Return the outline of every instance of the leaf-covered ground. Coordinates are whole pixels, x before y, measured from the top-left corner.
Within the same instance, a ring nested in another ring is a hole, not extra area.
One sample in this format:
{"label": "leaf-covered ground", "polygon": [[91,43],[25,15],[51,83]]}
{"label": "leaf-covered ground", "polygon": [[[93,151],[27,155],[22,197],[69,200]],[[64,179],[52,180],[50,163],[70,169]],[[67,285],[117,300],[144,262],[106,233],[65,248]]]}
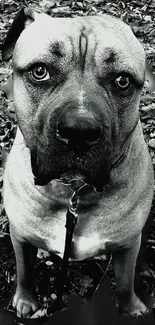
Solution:
{"label": "leaf-covered ground", "polygon": [[[11,24],[18,10],[23,6],[33,5],[42,8],[43,11],[53,16],[66,17],[82,16],[108,13],[126,20],[133,30],[135,34],[144,46],[148,61],[155,72],[155,1],[142,1],[138,0],[126,1],[109,1],[105,0],[101,1],[97,0],[73,1],[50,0],[34,1],[25,0],[21,1],[7,0],[1,0],[0,5],[0,42],[2,43]],[[8,298],[13,289],[13,285],[15,278],[15,261],[11,243],[10,242],[8,221],[4,211],[2,199],[3,179],[3,172],[6,159],[12,145],[16,130],[16,119],[10,93],[10,83],[5,84],[12,71],[11,62],[4,63],[0,57],[0,120],[0,302]],[[151,226],[145,231],[142,257],[139,262],[137,268],[137,273],[140,279],[140,286],[150,297],[155,298],[155,225],[154,203],[150,216]],[[53,302],[57,299],[57,293],[55,285],[55,277],[57,270],[48,254],[39,250],[38,257],[38,261],[36,269],[36,283],[38,296],[41,303],[44,308],[50,307]],[[82,264],[75,264],[71,266],[70,271],[71,276],[74,280],[80,294],[86,297],[91,295],[102,274],[106,261],[100,261],[91,262],[91,265],[86,263]],[[142,122],[144,134],[151,156],[153,165],[155,165],[155,93],[149,93],[146,87],[142,94],[140,108]],[[111,279],[112,288],[115,281],[111,264],[108,269],[107,276]],[[66,298],[63,294],[64,304]]]}

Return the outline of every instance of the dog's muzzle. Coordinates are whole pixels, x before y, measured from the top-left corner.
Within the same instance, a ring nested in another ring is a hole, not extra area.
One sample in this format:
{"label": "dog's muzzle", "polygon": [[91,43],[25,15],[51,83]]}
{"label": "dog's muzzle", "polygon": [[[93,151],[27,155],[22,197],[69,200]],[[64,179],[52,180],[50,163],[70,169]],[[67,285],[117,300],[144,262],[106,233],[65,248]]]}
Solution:
{"label": "dog's muzzle", "polygon": [[80,110],[76,112],[70,111],[63,113],[62,114],[59,119],[57,123],[57,128],[56,133],[57,139],[67,144],[69,144],[75,147],[83,146],[84,144],[87,145],[92,145],[96,144],[99,140],[101,136],[102,130],[102,128],[100,124],[91,112],[86,111],[82,109],[80,109]]}
{"label": "dog's muzzle", "polygon": [[74,107],[74,102],[73,105],[66,105],[59,110],[55,110],[48,120],[50,123],[48,128],[46,125],[45,134],[48,141],[48,146],[44,147],[44,152],[39,147],[35,150],[31,152],[31,160],[33,173],[35,177],[35,185],[43,185],[54,179],[59,179],[69,185],[71,180],[76,180],[76,185],[81,180],[100,191],[103,189],[103,184],[107,183],[109,175],[111,156],[111,143],[109,139],[111,139],[110,128],[105,126],[105,120],[100,115],[97,109],[89,107],[89,109],[82,107]]}

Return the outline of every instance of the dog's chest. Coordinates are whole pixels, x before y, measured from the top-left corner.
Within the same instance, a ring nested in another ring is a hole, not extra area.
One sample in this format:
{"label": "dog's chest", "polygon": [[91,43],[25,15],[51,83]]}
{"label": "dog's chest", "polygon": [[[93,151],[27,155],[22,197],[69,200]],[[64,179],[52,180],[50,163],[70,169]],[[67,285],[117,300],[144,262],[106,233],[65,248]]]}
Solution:
{"label": "dog's chest", "polygon": [[[54,253],[62,257],[64,252],[66,231],[66,216],[68,199],[66,199],[66,204],[60,204],[58,205],[51,203],[51,199],[46,198],[40,194],[35,200],[31,190],[31,197],[29,194],[30,192],[21,189],[18,193],[6,191],[6,210],[10,221],[21,240],[25,240],[25,239],[38,248],[44,249]],[[124,206],[123,216],[120,212],[121,210],[118,203],[117,209],[112,208],[115,206],[115,198],[111,199],[109,204],[109,198],[100,201],[98,200],[92,204],[92,199],[90,204],[82,208],[78,208],[78,220],[76,224],[71,247],[70,256],[71,260],[81,260],[99,255],[104,254],[106,249],[107,245],[122,245],[133,236],[137,227],[134,223],[135,217],[130,216],[132,220],[132,224],[129,217],[124,218],[128,213],[128,208],[126,203]],[[23,202],[23,194],[25,199]],[[59,198],[61,193],[59,191]]]}
{"label": "dog's chest", "polygon": [[[66,228],[65,226],[66,222],[66,210],[60,210],[62,211],[52,212],[50,216],[48,213],[42,217],[33,215],[33,219],[28,216],[22,219],[20,215],[16,224],[16,228],[20,234],[35,246],[47,250],[60,256],[61,258],[63,255],[65,246]],[[70,257],[71,260],[81,260],[98,255],[102,249],[104,252],[106,242],[108,241],[107,237],[100,239],[101,234],[98,230],[94,223],[87,219],[85,223],[80,221],[81,215],[78,216],[79,219],[74,232],[71,246]],[[85,217],[88,218],[87,214]]]}
{"label": "dog's chest", "polygon": [[[13,215],[8,211],[10,222],[15,225],[18,235],[25,239],[35,246],[56,254],[62,257],[64,252],[66,231],[66,214],[67,208],[51,209],[47,204],[37,209],[37,204],[26,206],[18,204],[18,210],[14,205],[14,210],[15,214]],[[107,246],[107,244],[118,244],[122,241],[125,241],[129,234],[125,229],[122,232],[120,221],[114,223],[112,228],[112,217],[114,222],[118,218],[111,214],[102,214],[101,209],[94,207],[80,211],[78,214],[78,221],[75,227],[70,254],[70,260],[81,260],[99,255],[104,254]]]}

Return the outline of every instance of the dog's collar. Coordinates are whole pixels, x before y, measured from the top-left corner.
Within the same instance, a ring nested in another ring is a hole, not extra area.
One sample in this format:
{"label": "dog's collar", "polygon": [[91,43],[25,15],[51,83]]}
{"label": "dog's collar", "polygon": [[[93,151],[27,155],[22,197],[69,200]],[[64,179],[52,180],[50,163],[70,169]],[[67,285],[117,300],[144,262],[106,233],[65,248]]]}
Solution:
{"label": "dog's collar", "polygon": [[79,178],[74,178],[69,181],[65,180],[67,179],[61,178],[59,179],[53,179],[56,181],[66,186],[70,189],[73,194],[74,194],[75,191],[76,195],[81,194],[79,195],[88,193],[92,190],[96,191],[96,188],[92,185],[89,184],[83,180]]}

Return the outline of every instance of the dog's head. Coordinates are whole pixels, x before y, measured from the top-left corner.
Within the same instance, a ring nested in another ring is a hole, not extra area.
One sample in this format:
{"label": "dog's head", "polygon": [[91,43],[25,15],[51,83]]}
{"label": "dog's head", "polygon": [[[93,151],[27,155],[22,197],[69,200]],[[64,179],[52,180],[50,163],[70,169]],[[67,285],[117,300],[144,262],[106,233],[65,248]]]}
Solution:
{"label": "dog's head", "polygon": [[143,48],[133,34],[131,30],[124,22],[106,15],[100,16],[69,18],[52,18],[45,14],[40,14],[29,8],[22,9],[16,18],[9,32],[3,47],[3,58],[7,59],[13,55],[14,83],[14,101],[19,125],[24,137],[25,143],[30,150],[31,156],[32,169],[38,184],[44,184],[55,178],[69,179],[77,177],[81,178],[101,191],[103,187],[108,181],[109,172],[112,167],[121,157],[139,120],[139,108],[140,94],[144,83],[145,67],[145,56]]}

